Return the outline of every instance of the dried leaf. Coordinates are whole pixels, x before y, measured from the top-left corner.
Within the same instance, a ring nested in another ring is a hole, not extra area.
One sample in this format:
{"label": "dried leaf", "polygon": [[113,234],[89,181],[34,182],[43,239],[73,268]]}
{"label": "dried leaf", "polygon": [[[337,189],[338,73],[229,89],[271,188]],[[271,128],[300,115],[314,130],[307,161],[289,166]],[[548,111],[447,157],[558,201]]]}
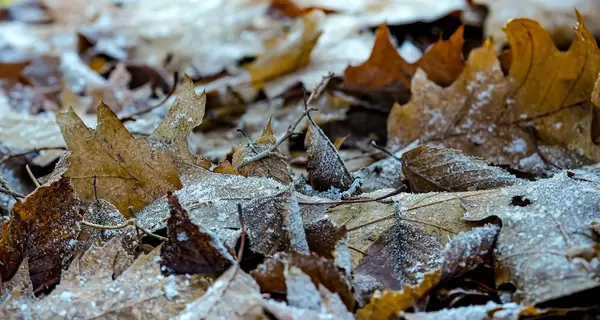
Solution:
{"label": "dried leaf", "polygon": [[[90,204],[83,216],[84,221],[99,225],[108,226],[114,226],[126,224],[126,220],[115,206],[106,201],[101,199],[97,199]],[[81,230],[78,236],[77,243],[78,251],[82,250],[86,250],[92,245],[99,245],[124,232],[126,229],[103,230],[90,227],[85,225],[81,225]],[[133,245],[129,244],[127,249],[133,251]],[[129,226],[130,230],[134,228],[133,226]]]}
{"label": "dried leaf", "polygon": [[21,73],[31,62],[32,61],[21,61],[17,62],[0,62],[0,79],[13,79],[18,78]]}
{"label": "dried leaf", "polygon": [[26,258],[24,259],[14,276],[8,281],[4,281],[1,283],[0,290],[2,303],[0,306],[0,315],[4,318],[9,318],[11,314],[23,313],[22,305],[30,303],[35,300],[32,284],[30,278],[29,266]]}
{"label": "dried leaf", "polygon": [[319,127],[311,123],[307,132],[304,143],[308,154],[308,163],[307,167],[308,173],[308,181],[313,188],[324,191],[334,188],[339,189],[343,191],[348,189],[352,185],[353,179],[337,151],[335,147]]}
{"label": "dried leaf", "polygon": [[227,159],[223,159],[216,167],[212,169],[212,172],[216,173],[225,174],[240,175],[240,174]]}
{"label": "dried leaf", "polygon": [[519,179],[499,168],[491,166],[486,160],[465,156],[460,150],[420,146],[402,155],[402,171],[410,186],[412,192],[421,193],[435,191],[446,191],[450,192],[484,190],[497,188],[512,185],[518,183]]}
{"label": "dried leaf", "polygon": [[333,260],[338,267],[350,274],[351,270],[350,255],[348,251],[348,233],[345,226],[341,225],[338,225],[328,217],[324,216],[323,218],[305,225],[306,238],[310,251],[315,253],[322,257]]}
{"label": "dried leaf", "polygon": [[263,82],[304,67],[308,65],[310,61],[311,53],[317,42],[322,32],[321,25],[324,15],[321,11],[312,11],[301,18],[303,19],[292,28],[291,32],[280,39],[275,40],[271,47],[262,55],[248,67],[251,77],[252,83],[256,86],[262,86]]}
{"label": "dried leaf", "polygon": [[170,209],[170,216],[167,222],[167,230],[168,242],[163,245],[161,252],[162,262],[161,264],[178,274],[201,274],[218,275],[222,273],[230,267],[235,260],[225,246],[209,232],[201,227],[196,225],[191,221],[187,211],[181,205],[177,197],[169,193],[168,198]]}
{"label": "dried leaf", "polygon": [[288,292],[287,290],[284,272],[286,268],[295,267],[300,269],[310,277],[315,286],[321,284],[331,291],[338,293],[350,311],[354,305],[354,300],[349,285],[343,276],[332,262],[313,253],[309,254],[294,252],[278,253],[271,258],[267,259],[262,265],[250,273],[259,284],[262,292],[266,292],[282,294]]}
{"label": "dried leaf", "polygon": [[460,149],[468,155],[480,156],[496,164],[510,164],[516,167],[524,159],[537,152],[536,145],[555,164],[571,167],[600,160],[600,148],[593,143],[592,128],[593,108],[589,100],[600,68],[600,53],[593,36],[586,28],[581,16],[575,30],[576,38],[568,52],[560,52],[554,45],[548,33],[537,22],[526,19],[511,20],[504,31],[509,35],[513,59],[508,76],[503,75],[493,45],[489,42],[471,52],[467,66],[457,80],[449,87],[443,88],[428,80],[424,72],[418,71],[413,79],[412,87],[413,95],[411,101],[403,106],[395,105],[388,120],[389,145],[405,145],[417,139],[423,143],[442,144],[446,147]]}
{"label": "dried leaf", "polygon": [[410,320],[424,320],[447,319],[453,319],[476,320],[484,319],[505,320],[515,320],[520,319],[524,316],[541,316],[543,317],[546,312],[540,309],[536,309],[532,307],[527,307],[513,303],[499,304],[491,302],[484,305],[475,305],[463,307],[443,309],[435,312],[427,312],[407,313],[403,312],[398,315],[403,319]]}
{"label": "dried leaf", "polygon": [[512,299],[526,305],[530,305],[567,296],[588,289],[598,287],[598,270],[591,266],[584,253],[589,249],[594,250],[595,243],[592,238],[591,223],[600,217],[600,213],[596,205],[600,199],[600,194],[595,183],[571,179],[563,171],[552,178],[504,188],[499,192],[493,192],[469,199],[464,203],[468,209],[464,219],[480,221],[495,215],[501,219],[502,227],[494,252],[494,263],[497,285],[512,283],[518,289]]}
{"label": "dried leaf", "polygon": [[279,150],[275,151],[275,154],[269,156],[242,166],[245,158],[255,155],[255,152],[262,152],[271,148],[277,141],[274,135],[270,119],[260,137],[255,140],[251,145],[238,145],[234,150],[232,158],[232,164],[243,176],[270,177],[283,184],[290,184],[293,180],[290,174],[287,162]]}
{"label": "dried leaf", "polygon": [[418,61],[413,64],[408,63],[401,57],[391,39],[389,29],[384,25],[380,25],[377,30],[375,43],[370,58],[359,66],[349,66],[344,73],[344,82],[351,87],[374,89],[396,84],[405,89],[410,89],[410,80],[419,67],[426,72],[430,80],[442,86],[450,85],[460,74],[465,66],[462,58],[463,28],[461,27],[447,40],[441,40],[435,43]]}
{"label": "dried leaf", "polygon": [[207,291],[202,297],[189,304],[184,311],[174,318],[175,320],[195,319],[199,318],[208,320],[213,319],[249,319],[266,320],[270,318],[264,314],[262,304],[262,297],[259,286],[251,276],[239,269],[239,266],[234,266],[225,272]]}
{"label": "dried leaf", "polygon": [[415,302],[422,298],[439,282],[440,274],[439,270],[434,272],[425,274],[421,282],[417,285],[405,285],[403,290],[399,292],[385,291],[377,296],[372,298],[368,305],[360,309],[356,313],[356,319],[361,320],[384,320],[396,316],[401,312],[413,306]]}
{"label": "dried leaf", "polygon": [[350,135],[345,135],[347,136],[340,137],[336,139],[333,143],[334,146],[337,151],[340,151],[341,147],[345,141],[349,136]]}
{"label": "dried leaf", "polygon": [[182,187],[174,162],[189,162],[197,164],[203,162],[193,157],[188,150],[187,137],[189,130],[200,123],[204,114],[204,96],[197,97],[189,79],[188,79],[180,97],[174,103],[167,116],[149,138],[135,138],[130,134],[117,117],[106,105],[102,104],[98,107],[98,125],[95,130],[89,129],[74,112],[72,108],[58,115],[57,120],[71,153],[69,170],[66,175],[73,178],[76,191],[82,198],[93,199],[92,179],[96,174],[98,197],[111,202],[125,215],[129,216],[128,207],[132,205],[136,212],[155,199],[171,191]]}
{"label": "dried leaf", "polygon": [[[211,283],[205,278],[197,275],[188,277],[172,275],[165,277],[161,274],[159,261],[160,248],[156,248],[150,254],[140,256],[132,264],[131,259],[120,245],[121,239],[115,237],[102,247],[91,247],[82,258],[74,261],[61,280],[61,285],[48,296],[28,307],[36,311],[36,315],[42,319],[52,318],[58,314],[69,318],[91,318],[100,317],[113,319],[122,318],[142,318],[165,319],[176,315],[185,308],[186,304],[200,297]],[[131,264],[128,269],[119,274],[120,270]]]}
{"label": "dried leaf", "polygon": [[80,201],[75,194],[69,179],[65,177],[59,177],[49,181],[24,199],[14,205],[10,220],[3,227],[2,238],[0,242],[0,269],[3,282],[7,281],[13,277],[25,257],[27,257],[32,285],[36,292],[51,286],[59,281],[61,272],[68,264],[74,253],[73,241],[76,241],[79,230],[78,221],[82,219],[79,207]]}

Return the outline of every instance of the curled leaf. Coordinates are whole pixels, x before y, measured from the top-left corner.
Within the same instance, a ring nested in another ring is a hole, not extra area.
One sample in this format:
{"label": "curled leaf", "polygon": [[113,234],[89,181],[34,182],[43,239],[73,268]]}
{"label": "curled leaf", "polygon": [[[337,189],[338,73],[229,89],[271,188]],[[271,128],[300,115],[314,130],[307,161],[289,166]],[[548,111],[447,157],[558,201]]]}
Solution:
{"label": "curled leaf", "polygon": [[329,139],[317,125],[311,123],[307,132],[304,143],[308,154],[308,163],[307,167],[309,184],[315,189],[324,191],[332,188],[336,188],[342,190],[346,190],[351,186],[353,179],[340,156],[335,147]]}

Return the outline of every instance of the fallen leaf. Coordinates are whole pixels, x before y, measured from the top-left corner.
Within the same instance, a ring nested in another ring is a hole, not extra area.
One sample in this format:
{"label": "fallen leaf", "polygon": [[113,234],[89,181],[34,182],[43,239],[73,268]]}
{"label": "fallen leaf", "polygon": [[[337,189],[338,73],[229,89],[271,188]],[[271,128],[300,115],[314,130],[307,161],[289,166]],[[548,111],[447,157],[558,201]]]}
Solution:
{"label": "fallen leaf", "polygon": [[277,253],[272,258],[268,258],[263,264],[256,269],[250,272],[252,276],[259,284],[262,292],[266,292],[282,294],[288,292],[286,287],[285,274],[286,268],[296,267],[309,276],[315,286],[321,284],[329,290],[338,293],[349,310],[352,310],[355,302],[351,292],[350,287],[344,276],[340,273],[334,263],[313,253],[311,254],[292,252],[285,253]]}
{"label": "fallen leaf", "polygon": [[415,302],[424,297],[439,281],[440,271],[425,274],[423,278],[418,285],[405,285],[403,290],[399,292],[385,291],[372,298],[368,305],[360,309],[356,313],[357,320],[379,320],[390,319],[390,317],[396,316],[401,312],[413,306]]}
{"label": "fallen leaf", "polygon": [[162,265],[178,274],[199,274],[218,275],[222,273],[230,267],[234,263],[234,259],[229,251],[210,233],[201,227],[196,225],[191,221],[187,211],[181,205],[177,197],[169,193],[168,198],[170,209],[170,216],[167,222],[167,233],[168,241],[162,247],[161,253],[162,261]]}
{"label": "fallen leaf", "polygon": [[31,62],[32,61],[21,61],[17,62],[0,62],[0,79],[17,78],[18,78],[21,73]]}
{"label": "fallen leaf", "polygon": [[262,319],[266,320],[270,318],[264,314],[262,303],[262,297],[259,286],[253,278],[242,270],[237,265],[232,267],[219,277],[215,282],[202,297],[189,304],[175,319],[182,320],[193,318],[210,319]]}
{"label": "fallen leaf", "polygon": [[427,73],[428,79],[442,86],[450,85],[460,74],[464,67],[464,61],[462,57],[463,33],[463,27],[459,28],[448,40],[441,40],[435,43],[418,61],[413,64],[408,63],[401,57],[391,39],[390,32],[386,25],[380,25],[377,30],[375,43],[373,47],[371,55],[368,60],[358,66],[348,66],[344,73],[344,83],[350,87],[369,89],[375,89],[395,84],[406,90],[410,89],[410,80],[419,67]]}
{"label": "fallen leaf", "polygon": [[591,266],[585,255],[578,255],[586,248],[594,249],[594,243],[590,226],[600,215],[595,205],[600,198],[596,183],[572,179],[562,172],[549,179],[504,188],[499,192],[492,192],[483,197],[470,198],[465,203],[468,210],[464,218],[470,221],[479,221],[494,216],[501,218],[502,226],[494,252],[494,265],[496,272],[496,285],[510,283],[517,288],[512,299],[525,305],[531,305],[567,296],[588,289],[598,287],[598,269]]}
{"label": "fallen leaf", "polygon": [[216,167],[212,169],[212,172],[216,173],[225,174],[240,175],[240,174],[227,159],[223,159]]}
{"label": "fallen leaf", "polygon": [[[83,217],[84,221],[95,224],[105,226],[116,226],[125,224],[127,221],[115,206],[104,200],[100,199],[95,199],[88,207]],[[82,250],[85,251],[92,245],[99,245],[108,241],[112,238],[120,234],[125,232],[126,228],[133,230],[133,226],[127,227],[122,229],[108,230],[104,230],[90,227],[82,224],[78,237],[77,242],[78,251]],[[133,253],[134,245],[130,244],[126,248]]]}
{"label": "fallen leaf", "polygon": [[339,155],[335,147],[329,139],[316,124],[311,123],[307,131],[304,144],[307,149],[308,157],[307,172],[308,170],[308,180],[311,186],[317,190],[325,191],[331,188],[335,188],[344,191],[350,187],[353,181],[352,177],[348,171],[343,161]]}
{"label": "fallen leaf", "polygon": [[8,281],[3,281],[0,285],[0,296],[2,299],[2,303],[0,306],[0,316],[7,318],[14,314],[22,313],[23,311],[21,307],[24,304],[32,303],[35,299],[29,271],[29,266],[26,258],[24,259],[14,276]]}
{"label": "fallen leaf", "polygon": [[149,255],[141,255],[131,264],[132,259],[121,246],[121,239],[115,237],[102,247],[92,247],[79,259],[75,259],[63,276],[60,286],[45,298],[29,306],[28,309],[34,310],[39,318],[51,318],[60,315],[71,318],[92,318],[96,317],[117,318],[157,318],[164,319],[175,316],[185,309],[186,305],[201,296],[210,285],[210,281],[200,275],[186,276],[171,275],[166,277],[161,274],[160,265],[160,248],[156,248]]}
{"label": "fallen leaf", "polygon": [[291,29],[290,33],[279,39],[274,42],[271,47],[267,48],[264,54],[262,55],[248,67],[253,85],[260,87],[263,82],[270,80],[280,75],[285,74],[303,67],[307,66],[310,62],[311,53],[317,42],[321,34],[321,22],[324,18],[324,14],[320,11],[312,11],[307,14]]}
{"label": "fallen leaf", "polygon": [[412,82],[413,95],[410,102],[403,106],[395,105],[388,119],[389,146],[405,145],[417,139],[424,144],[442,144],[446,147],[460,149],[468,155],[480,156],[496,164],[509,164],[515,167],[523,160],[540,150],[545,158],[560,166],[573,167],[600,160],[600,149],[594,143],[592,133],[593,108],[590,102],[594,82],[600,70],[600,52],[593,37],[586,28],[580,16],[575,30],[576,38],[568,52],[560,52],[554,45],[548,33],[537,22],[526,19],[511,20],[504,31],[509,35],[513,60],[508,76],[503,75],[492,43],[488,41],[482,47],[472,51],[464,71],[450,87],[443,88],[428,80],[424,72],[418,70]]}
{"label": "fallen leaf", "polygon": [[238,145],[234,150],[232,158],[232,164],[236,170],[245,176],[270,177],[279,182],[285,185],[290,184],[293,180],[290,174],[287,162],[279,150],[274,151],[274,154],[262,159],[247,164],[242,166],[246,158],[267,150],[271,148],[277,141],[274,135],[270,120],[263,130],[261,136],[250,144],[242,145]]}
{"label": "fallen leaf", "polygon": [[497,167],[493,167],[483,159],[465,156],[460,150],[420,146],[404,154],[402,158],[402,171],[410,186],[412,192],[421,193],[435,191],[445,191],[450,192],[483,190],[499,188],[519,183],[520,179]]}
{"label": "fallen leaf", "polygon": [[433,312],[421,312],[411,313],[403,312],[397,315],[405,320],[423,320],[446,319],[453,319],[476,320],[484,319],[507,320],[515,320],[520,319],[525,316],[544,316],[546,312],[544,310],[520,305],[513,303],[499,304],[491,302],[484,305],[475,305],[450,309],[448,308]]}
{"label": "fallen leaf", "polygon": [[494,1],[486,0],[474,0],[474,4],[486,6],[489,13],[484,23],[484,27],[485,37],[491,37],[500,48],[508,41],[506,35],[501,31],[506,22],[515,18],[528,18],[539,22],[543,27],[549,31],[555,41],[562,45],[568,45],[574,37],[570,31],[572,21],[578,17],[573,11],[573,7],[581,12],[585,20],[589,22],[589,27],[592,33],[597,34],[600,32],[600,25],[598,21],[600,9],[600,4],[592,0],[546,1],[526,0],[522,1],[518,0],[498,0]]}
{"label": "fallen leaf", "polygon": [[200,123],[204,114],[204,96],[197,97],[188,78],[180,96],[176,99],[167,116],[149,138],[134,138],[108,106],[101,104],[97,109],[98,125],[95,130],[88,128],[71,108],[65,112],[58,113],[57,120],[71,153],[70,166],[66,174],[73,179],[76,191],[82,198],[93,199],[92,177],[97,176],[97,196],[115,205],[124,216],[129,216],[128,207],[132,206],[134,211],[138,211],[153,200],[171,191],[182,187],[175,162],[190,162],[206,166],[205,162],[192,156],[188,149],[187,136],[192,128]]}
{"label": "fallen leaf", "polygon": [[80,199],[76,196],[69,178],[65,177],[58,177],[52,179],[21,201],[14,205],[10,221],[4,223],[0,245],[0,268],[2,281],[7,281],[12,278],[24,259],[27,258],[32,285],[36,292],[50,287],[58,282],[62,271],[68,264],[74,253],[74,243],[79,232],[79,222],[81,215],[79,207]]}

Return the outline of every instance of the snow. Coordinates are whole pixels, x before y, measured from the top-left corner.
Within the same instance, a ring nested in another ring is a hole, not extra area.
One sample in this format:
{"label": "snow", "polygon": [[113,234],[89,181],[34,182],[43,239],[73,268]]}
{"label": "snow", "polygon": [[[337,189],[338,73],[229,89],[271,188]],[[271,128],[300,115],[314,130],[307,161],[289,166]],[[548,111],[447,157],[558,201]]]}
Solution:
{"label": "snow", "polygon": [[186,232],[178,232],[176,236],[177,241],[183,242],[189,240],[189,238]]}

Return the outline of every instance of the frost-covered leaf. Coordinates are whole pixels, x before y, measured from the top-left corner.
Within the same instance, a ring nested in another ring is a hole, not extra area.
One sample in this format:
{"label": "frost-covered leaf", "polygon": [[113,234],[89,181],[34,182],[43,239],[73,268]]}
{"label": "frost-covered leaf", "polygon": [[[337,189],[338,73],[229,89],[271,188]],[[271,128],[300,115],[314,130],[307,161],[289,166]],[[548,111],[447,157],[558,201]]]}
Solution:
{"label": "frost-covered leaf", "polygon": [[323,216],[321,219],[305,224],[305,231],[307,241],[310,251],[315,253],[322,257],[333,260],[338,267],[346,271],[347,274],[350,274],[351,268],[350,256],[348,246],[348,242],[349,236],[345,226],[336,223],[327,216]]}
{"label": "frost-covered leaf", "polygon": [[149,138],[136,138],[130,134],[110,108],[102,103],[98,108],[98,125],[95,130],[88,128],[71,108],[56,117],[68,147],[71,151],[69,168],[66,175],[71,177],[78,195],[86,199],[94,199],[93,176],[97,176],[97,196],[113,204],[125,215],[129,216],[128,207],[133,205],[134,211],[138,211],[152,201],[171,191],[182,187],[175,162],[183,162],[206,165],[202,160],[193,158],[188,149],[187,137],[191,128],[201,123],[204,112],[205,95],[198,97],[195,93],[189,78],[180,95],[176,100],[166,118]]}
{"label": "frost-covered leaf", "polygon": [[526,19],[512,19],[504,30],[510,38],[512,61],[508,75],[504,76],[493,44],[488,41],[481,47],[471,51],[466,67],[456,81],[446,89],[428,80],[424,71],[418,71],[412,81],[412,99],[405,106],[395,105],[388,119],[388,141],[390,146],[405,145],[417,139],[424,144],[434,144],[462,150],[465,154],[482,157],[496,164],[508,164],[518,168],[521,161],[541,151],[543,158],[563,167],[574,167],[600,161],[600,147],[594,144],[595,134],[592,125],[595,110],[589,99],[600,68],[600,51],[592,34],[586,29],[583,19],[579,16],[575,31],[575,40],[566,53],[557,49],[547,31],[537,22]]}
{"label": "frost-covered leaf", "polygon": [[121,239],[115,237],[102,247],[92,247],[79,259],[74,260],[70,267],[65,273],[58,288],[45,298],[31,305],[27,309],[34,310],[36,318],[45,319],[55,317],[58,313],[61,317],[86,319],[98,317],[114,319],[119,318],[155,318],[164,319],[177,315],[189,303],[202,295],[210,284],[209,280],[199,275],[187,276],[171,275],[166,277],[161,274],[160,259],[160,248],[156,248],[149,255],[141,255],[131,264],[132,259],[121,246]]}
{"label": "frost-covered leaf", "polygon": [[484,190],[507,186],[518,183],[519,179],[499,168],[491,166],[486,160],[465,156],[460,150],[420,146],[402,155],[402,169],[404,176],[408,181],[412,192],[418,193],[436,191],[446,191],[450,192]]}
{"label": "frost-covered leaf", "polygon": [[74,253],[76,239],[79,232],[78,223],[82,216],[79,209],[80,199],[76,196],[69,178],[59,176],[50,180],[25,198],[14,205],[10,220],[3,227],[2,237],[0,241],[0,269],[3,282],[11,279],[21,264],[24,258],[28,259],[29,272],[34,290],[39,291],[51,286],[59,281],[61,272],[68,264]]}
{"label": "frost-covered leaf", "polygon": [[506,320],[515,320],[520,319],[525,316],[543,316],[546,312],[543,310],[524,306],[514,303],[498,304],[490,302],[485,305],[477,305],[455,308],[450,308],[432,312],[423,312],[409,313],[403,312],[398,315],[401,318],[407,320],[427,320],[444,319],[478,320],[483,319]]}
{"label": "frost-covered leaf", "polygon": [[[115,206],[106,201],[101,199],[96,199],[88,207],[83,217],[84,221],[99,225],[108,226],[114,226],[126,224],[126,220]],[[104,230],[90,227],[82,224],[80,233],[79,233],[77,241],[78,250],[86,250],[91,245],[98,245],[109,240],[125,231],[125,229]],[[127,228],[129,228],[133,229],[133,225]],[[133,250],[133,248],[129,248],[128,249]]]}
{"label": "frost-covered leaf", "polygon": [[232,158],[232,164],[236,171],[240,172],[243,176],[270,177],[283,184],[290,184],[292,181],[287,162],[279,150],[276,150],[274,154],[262,159],[241,166],[246,158],[256,155],[256,152],[260,153],[271,148],[277,141],[273,133],[271,122],[270,120],[263,130],[261,136],[254,141],[251,147],[249,144],[245,145],[238,145],[234,150]]}
{"label": "frost-covered leaf", "polygon": [[586,254],[591,249],[593,253],[595,244],[590,226],[595,221],[600,220],[600,212],[596,204],[600,201],[600,193],[596,183],[571,179],[563,171],[552,178],[504,188],[500,192],[483,194],[479,197],[470,198],[464,203],[468,209],[465,219],[480,220],[493,216],[499,217],[503,223],[494,254],[494,261],[497,285],[512,283],[517,289],[513,297],[516,301],[529,305],[563,297],[588,289],[598,287],[598,271],[597,257]]}
{"label": "frost-covered leaf", "polygon": [[349,284],[332,261],[321,257],[313,253],[309,254],[294,252],[279,253],[272,257],[267,259],[264,263],[250,273],[259,284],[262,292],[268,292],[276,294],[285,294],[289,291],[286,286],[286,280],[285,271],[292,267],[296,267],[309,276],[315,286],[321,284],[332,292],[337,292],[348,308],[348,310],[352,310],[354,303],[354,299],[351,292]]}
{"label": "frost-covered leaf", "polygon": [[308,163],[307,167],[308,173],[308,180],[312,187],[316,189],[325,191],[331,188],[339,189],[343,191],[349,188],[353,181],[353,179],[340,156],[335,147],[329,139],[317,125],[311,122],[307,131],[304,144],[308,154]]}
{"label": "frost-covered leaf", "polygon": [[191,222],[188,213],[181,205],[177,197],[169,193],[168,198],[170,209],[170,216],[167,222],[167,231],[168,241],[162,247],[161,254],[162,260],[161,264],[171,270],[178,274],[203,274],[218,275],[222,273],[230,267],[234,260],[227,248],[201,226],[196,225]]}
{"label": "frost-covered leaf", "polygon": [[0,315],[4,318],[8,318],[12,315],[24,312],[22,305],[28,306],[27,305],[35,300],[33,289],[29,273],[29,266],[26,258],[21,264],[14,276],[8,281],[3,281],[0,285],[0,297],[2,302],[0,305]]}

